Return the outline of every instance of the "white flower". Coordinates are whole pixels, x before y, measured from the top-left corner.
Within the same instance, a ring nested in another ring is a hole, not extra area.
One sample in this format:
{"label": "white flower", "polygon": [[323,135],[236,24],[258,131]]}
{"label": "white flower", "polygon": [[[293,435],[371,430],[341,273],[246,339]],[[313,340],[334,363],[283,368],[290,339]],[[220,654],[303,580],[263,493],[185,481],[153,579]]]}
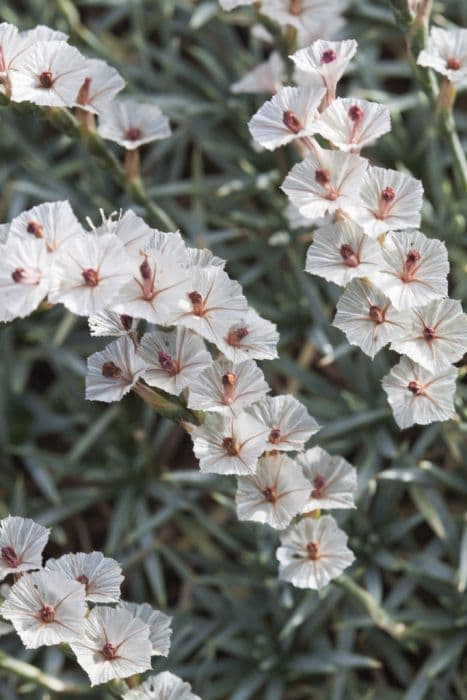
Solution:
{"label": "white flower", "polygon": [[302,73],[297,76],[299,83],[307,79],[313,83],[323,84],[326,89],[329,103],[334,99],[336,86],[356,52],[358,44],[355,40],[329,41],[319,39],[306,48],[301,49],[290,56],[296,67]]}
{"label": "white flower", "polygon": [[354,495],[357,485],[357,476],[356,469],[341,456],[331,455],[319,447],[313,447],[297,457],[297,462],[303,468],[303,473],[311,487],[308,491],[308,500],[303,509],[304,513],[319,509],[331,509],[354,508]]}
{"label": "white flower", "polygon": [[36,43],[15,61],[14,68],[10,73],[12,89],[11,99],[16,102],[29,101],[41,106],[62,107],[72,107],[75,103],[75,99],[82,84],[86,77],[86,60],[78,50],[63,41],[41,41]]}
{"label": "white flower", "polygon": [[84,633],[71,647],[77,658],[78,662],[88,675],[92,686],[108,682],[113,679],[128,677],[137,673],[143,672],[151,668],[151,643],[149,639],[149,627],[139,619],[126,610],[122,609],[114,609],[104,606],[97,606],[91,610],[86,620]]}
{"label": "white flower", "polygon": [[367,161],[356,155],[316,148],[318,149],[292,168],[281,187],[290,200],[298,209],[301,214],[307,217],[316,218],[340,209],[345,210],[353,205],[367,166]]}
{"label": "white flower", "polygon": [[389,110],[386,106],[360,99],[350,98],[337,98],[320,116],[315,125],[315,131],[343,151],[357,152],[391,130],[391,124]]}
{"label": "white flower", "polygon": [[0,320],[6,321],[27,316],[35,310],[47,294],[50,287],[50,264],[45,247],[40,240],[24,240],[17,238],[9,238],[8,242],[0,247],[0,288],[2,297],[1,301]]}
{"label": "white flower", "polygon": [[186,249],[187,261],[188,267],[208,267],[213,266],[222,268],[223,270],[226,264],[226,260],[214,255],[209,249],[201,248],[194,248],[188,247]]}
{"label": "white flower", "polygon": [[364,234],[363,230],[353,221],[348,218],[337,223],[319,228],[314,232],[313,243],[307,252],[305,271],[345,287],[355,277],[369,277],[378,272],[383,265],[383,257],[380,244]]}
{"label": "white flower", "polygon": [[447,296],[448,290],[447,276],[449,271],[448,255],[445,244],[439,240],[426,238],[423,233],[415,230],[411,231],[390,232],[385,238],[382,250],[384,259],[384,263],[378,273],[373,278],[374,283],[382,288],[396,309],[406,309],[425,304],[434,299]]}
{"label": "white flower", "polygon": [[332,223],[333,217],[329,216],[314,218],[316,217],[308,217],[304,216],[299,212],[298,208],[289,201],[286,208],[285,214],[288,221],[289,230],[295,230],[301,228],[313,228],[317,226],[323,226],[328,223]]}
{"label": "white flower", "polygon": [[185,387],[190,386],[197,379],[201,372],[212,363],[212,359],[202,339],[186,328],[179,327],[170,332],[158,331],[147,333],[142,337],[138,352],[145,362],[146,366],[143,376],[148,385],[157,387],[171,394],[179,395]]}
{"label": "white flower", "polygon": [[269,385],[265,382],[263,373],[253,360],[247,360],[237,364],[222,358],[213,363],[191,382],[188,403],[188,407],[199,410],[219,412],[224,415],[237,417],[245,408],[259,400],[269,391]]}
{"label": "white flower", "polygon": [[284,454],[276,454],[264,457],[259,460],[256,472],[254,476],[239,477],[237,482],[238,486],[236,497],[237,515],[240,520],[250,520],[266,524],[277,529],[283,529],[287,527],[293,517],[303,509],[308,499],[310,488],[309,482],[303,475],[301,467]]}
{"label": "white flower", "polygon": [[363,352],[373,358],[378,351],[389,342],[405,335],[408,329],[407,314],[396,311],[386,296],[368,280],[354,279],[347,287],[337,304],[337,312],[332,325],[345,333],[350,344],[359,346]]}
{"label": "white flower", "polygon": [[92,354],[87,361],[88,372],[86,378],[86,399],[107,402],[119,401],[133,388],[143,373],[146,366],[142,358],[136,354],[134,344],[126,335],[112,342],[102,351]]}
{"label": "white flower", "polygon": [[229,11],[240,6],[251,5],[257,0],[219,0],[220,5],[224,10]]}
{"label": "white flower", "polygon": [[387,394],[389,403],[393,411],[395,419],[401,430],[415,424],[425,425],[437,421],[446,421],[456,416],[453,400],[456,386],[457,371],[455,367],[449,366],[435,375],[406,357],[402,357],[399,363],[383,378],[382,385]]}
{"label": "white flower", "polygon": [[250,308],[234,323],[227,328],[224,336],[219,338],[218,347],[227,358],[234,362],[238,362],[248,359],[273,359],[277,357],[277,345],[279,338],[276,325],[267,320],[260,317],[257,312]]}
{"label": "white flower", "polygon": [[145,603],[140,604],[124,601],[120,601],[118,608],[122,608],[128,611],[143,622],[149,626],[149,637],[152,647],[151,655],[158,655],[167,656],[169,652],[170,648],[172,629],[171,630],[172,617],[152,608],[149,604]]}
{"label": "white flower", "polygon": [[12,586],[8,597],[0,609],[1,615],[12,623],[26,648],[30,649],[63,643],[70,643],[82,637],[86,610],[83,586],[79,582],[66,580],[58,573],[43,570],[37,572],[24,574],[19,581]]}
{"label": "white flower", "polygon": [[153,676],[149,676],[141,685],[134,689],[130,690],[123,695],[123,700],[201,700],[200,697],[191,692],[191,685],[183,681],[172,673],[165,671]]}
{"label": "white flower", "polygon": [[122,287],[131,277],[133,265],[122,244],[115,235],[109,234],[98,236],[93,233],[87,233],[75,237],[60,248],[55,255],[52,270],[52,281],[49,296],[50,303],[62,303],[70,310],[79,315],[90,315],[107,308]]}
{"label": "white flower", "polygon": [[181,296],[188,290],[189,274],[182,259],[176,253],[182,253],[178,241],[178,234],[153,233],[152,243],[148,246],[137,256],[133,257],[133,277],[120,291],[117,298],[112,305],[112,309],[118,313],[144,319],[152,323],[165,325],[173,315]]}
{"label": "white flower", "polygon": [[[138,257],[150,244],[154,237],[155,230],[150,228],[141,217],[139,217],[130,209],[116,219],[116,220],[109,218],[98,228],[94,231],[99,235],[110,233],[115,234],[122,242],[128,255],[132,257]],[[170,235],[176,236],[176,234],[165,234]]]}
{"label": "white flower", "polygon": [[0,581],[4,579],[8,574],[40,569],[42,565],[42,552],[48,540],[50,530],[36,523],[32,520],[16,516],[8,516],[0,521]]}
{"label": "white flower", "polygon": [[124,314],[121,315],[108,309],[104,310],[88,318],[88,323],[91,335],[101,337],[112,337],[129,336],[133,339],[137,339],[137,329],[139,320]]}
{"label": "white flower", "polygon": [[84,234],[85,232],[72,210],[69,202],[65,201],[47,202],[34,207],[24,212],[11,221],[10,235],[30,240],[34,238],[43,240],[48,252],[54,252],[64,243],[75,237]]}
{"label": "white flower", "polygon": [[179,299],[171,318],[172,323],[186,326],[217,345],[225,335],[224,331],[229,323],[235,323],[247,309],[247,303],[240,286],[236,281],[230,279],[226,273],[219,267],[207,267],[203,268],[194,268],[190,282],[191,288]]}
{"label": "white flower", "polygon": [[0,245],[2,245],[7,242],[9,236],[10,224],[11,223],[3,223],[5,224],[0,224]]}
{"label": "white flower", "polygon": [[339,14],[345,3],[338,0],[261,0],[261,13],[273,20],[283,27],[292,27],[297,30],[297,41],[299,46],[305,46],[319,38],[324,38],[328,35],[335,35],[343,25],[343,21]]}
{"label": "white flower", "polygon": [[29,48],[40,42],[62,41],[66,42],[69,38],[67,34],[58,30],[56,30],[45,25],[38,25],[31,29],[20,32],[20,36],[23,42],[23,49]]}
{"label": "white flower", "polygon": [[249,413],[244,412],[238,418],[231,418],[219,415],[208,415],[203,425],[192,432],[194,454],[200,462],[201,473],[209,473],[248,475],[255,473],[258,459],[266,448],[268,432],[264,425]]}
{"label": "white flower", "polygon": [[420,223],[420,211],[422,206],[423,188],[419,180],[399,172],[378,167],[370,166],[364,176],[359,195],[356,203],[349,212],[352,216],[364,229],[367,234],[375,238],[387,231],[408,228],[417,228]]}
{"label": "white flower", "polygon": [[419,55],[416,64],[426,67],[432,68],[439,73],[445,76],[453,83],[458,84],[463,82],[467,77],[467,29],[463,28],[456,28],[447,30],[436,27],[432,27],[426,47]]}
{"label": "white flower", "polygon": [[392,342],[391,349],[401,354],[406,355],[432,373],[441,372],[447,365],[459,361],[467,350],[467,314],[463,313],[460,301],[449,299],[433,300],[428,306],[413,309],[408,312],[409,320],[409,327],[406,335]]}
{"label": "white flower", "polygon": [[324,88],[284,87],[262,106],[249,123],[249,130],[256,142],[269,150],[273,150],[294,140],[313,134],[316,120],[318,115],[317,111],[325,92]]}
{"label": "white flower", "polygon": [[321,428],[309,414],[305,406],[291,395],[282,395],[274,397],[266,397],[260,402],[251,408],[252,414],[267,427],[267,450],[291,451],[302,450],[306,441]]}
{"label": "white flower", "polygon": [[1,92],[9,91],[10,86],[8,74],[11,66],[14,60],[22,50],[23,43],[19,34],[16,26],[4,22],[0,24],[0,88]]}
{"label": "white flower", "polygon": [[355,558],[352,552],[347,546],[347,535],[339,529],[334,519],[328,514],[317,519],[311,518],[305,518],[280,537],[282,546],[277,549],[276,556],[280,563],[279,570],[279,579],[291,582],[295,586],[301,588],[321,589],[338,576],[353,562]]}
{"label": "white flower", "polygon": [[157,140],[168,138],[171,133],[168,119],[155,104],[138,102],[130,98],[120,98],[112,102],[100,115],[98,130],[99,135],[104,138],[115,142],[129,150],[137,149],[142,145]]}
{"label": "white flower", "polygon": [[264,93],[273,94],[279,90],[285,77],[285,66],[280,54],[274,51],[272,52],[267,60],[259,64],[249,71],[239,80],[230,86],[231,92],[235,94],[244,93]]}
{"label": "white flower", "polygon": [[76,105],[85,110],[95,114],[102,114],[109,106],[116,96],[125,86],[125,81],[115,68],[108,65],[105,61],[97,59],[88,59],[86,62],[86,76],[76,96]]}
{"label": "white flower", "polygon": [[66,554],[57,559],[49,559],[46,563],[46,570],[54,571],[61,575],[62,579],[77,581],[84,586],[86,600],[96,603],[109,603],[118,601],[120,597],[120,586],[123,580],[120,565],[113,559],[104,556],[102,552],[94,551],[90,553],[81,552]]}

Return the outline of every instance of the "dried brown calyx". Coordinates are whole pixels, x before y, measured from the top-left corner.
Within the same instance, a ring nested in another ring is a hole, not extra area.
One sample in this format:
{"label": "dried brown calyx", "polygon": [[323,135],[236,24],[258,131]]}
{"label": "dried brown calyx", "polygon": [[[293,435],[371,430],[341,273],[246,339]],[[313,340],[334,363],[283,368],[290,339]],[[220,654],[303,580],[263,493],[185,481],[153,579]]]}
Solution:
{"label": "dried brown calyx", "polygon": [[105,361],[102,366],[102,375],[107,378],[116,379],[120,378],[122,375],[122,370],[112,361]]}
{"label": "dried brown calyx", "polygon": [[385,323],[385,309],[384,309],[377,305],[371,305],[369,308],[369,316],[372,321],[377,324]]}
{"label": "dried brown calyx", "polygon": [[43,71],[39,76],[39,84],[41,88],[45,89],[49,89],[53,86],[54,82],[54,80],[53,75],[51,71]]}
{"label": "dried brown calyx", "polygon": [[316,474],[313,480],[313,489],[310,495],[314,498],[319,498],[323,497],[326,484],[325,477],[320,474]]}
{"label": "dried brown calyx", "polygon": [[303,128],[303,126],[296,114],[291,110],[287,110],[283,112],[283,122],[286,127],[290,131],[295,134],[299,133]]}
{"label": "dried brown calyx", "polygon": [[13,568],[17,568],[21,563],[19,558],[14,548],[8,545],[6,545],[1,548],[1,558],[7,563],[9,567]]}
{"label": "dried brown calyx", "polygon": [[92,268],[89,268],[82,271],[82,276],[86,285],[92,287],[96,287],[99,283],[99,275],[98,271]]}
{"label": "dried brown calyx", "polygon": [[317,561],[320,557],[320,546],[319,542],[312,541],[307,543],[306,548],[308,554],[308,558],[313,561]]}
{"label": "dried brown calyx", "polygon": [[90,88],[92,81],[92,77],[86,77],[77,95],[76,102],[81,105],[85,105],[89,103],[90,97]]}
{"label": "dried brown calyx", "polygon": [[349,267],[357,267],[360,263],[359,255],[354,250],[350,244],[343,244],[340,248],[340,254],[345,264]]}
{"label": "dried brown calyx", "polygon": [[226,453],[230,456],[238,456],[239,452],[239,447],[237,442],[234,437],[225,437],[222,442],[222,446]]}

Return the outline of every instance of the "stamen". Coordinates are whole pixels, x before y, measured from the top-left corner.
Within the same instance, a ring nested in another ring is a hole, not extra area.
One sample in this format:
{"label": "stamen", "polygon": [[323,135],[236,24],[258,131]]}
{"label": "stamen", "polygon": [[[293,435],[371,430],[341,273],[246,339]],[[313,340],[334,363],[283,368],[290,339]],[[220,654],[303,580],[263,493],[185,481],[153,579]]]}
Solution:
{"label": "stamen", "polygon": [[55,620],[55,610],[53,606],[47,604],[43,604],[40,615],[41,616],[41,620],[45,623],[53,623]]}
{"label": "stamen", "polygon": [[359,255],[355,252],[350,244],[343,244],[340,249],[340,254],[345,264],[349,267],[357,267],[360,263]]}
{"label": "stamen", "polygon": [[375,215],[377,219],[383,220],[389,216],[392,206],[396,196],[396,191],[390,186],[386,186],[382,191],[380,197],[380,203],[379,208]]}
{"label": "stamen", "polygon": [[410,249],[406,257],[404,264],[404,268],[403,272],[401,276],[402,281],[406,282],[410,282],[412,280],[417,269],[417,264],[421,257],[421,255],[416,249]]}
{"label": "stamen", "polygon": [[94,287],[99,284],[99,275],[97,271],[91,268],[82,271],[82,276],[87,286]]}
{"label": "stamen", "polygon": [[271,444],[279,444],[281,440],[281,433],[280,428],[276,427],[270,431],[270,432],[268,440]]}
{"label": "stamen", "polygon": [[101,651],[101,653],[105,660],[110,661],[115,659],[117,654],[117,649],[112,643],[107,641],[104,645]]}
{"label": "stamen", "polygon": [[317,474],[313,480],[313,485],[314,487],[310,495],[314,498],[321,498],[323,495],[326,482],[325,478],[321,474]]}
{"label": "stamen", "polygon": [[424,393],[424,389],[422,383],[417,380],[414,380],[410,381],[407,388],[408,388],[410,392],[414,394],[416,396],[418,396]]}
{"label": "stamen", "polygon": [[337,56],[336,52],[333,49],[329,48],[324,51],[321,56],[321,63],[329,64],[335,60],[336,60]]}
{"label": "stamen", "polygon": [[142,132],[140,128],[136,127],[131,127],[126,130],[125,134],[125,138],[131,141],[136,141],[142,138]]}
{"label": "stamen", "polygon": [[13,568],[17,568],[21,562],[13,547],[7,545],[2,547],[1,552],[1,558],[6,561],[9,567]]}
{"label": "stamen", "polygon": [[274,485],[269,487],[265,487],[262,492],[266,501],[273,503],[277,502],[278,498],[277,488]]}
{"label": "stamen", "polygon": [[392,202],[395,198],[395,192],[393,188],[389,186],[388,186],[382,191],[381,196],[382,201],[387,202],[387,203]]}
{"label": "stamen", "polygon": [[296,134],[300,132],[303,128],[303,126],[295,113],[291,109],[283,112],[283,123],[291,132]]}
{"label": "stamen", "polygon": [[23,268],[17,268],[12,272],[11,276],[14,282],[17,283],[35,285],[39,283],[41,279],[41,274],[39,271],[27,270]]}
{"label": "stamen", "polygon": [[228,455],[233,456],[237,456],[239,453],[239,448],[238,444],[235,439],[236,438],[230,437],[224,437],[222,444],[223,449],[227,452]]}
{"label": "stamen", "polygon": [[39,75],[39,79],[40,87],[46,89],[50,89],[53,85],[54,81],[52,72],[50,71],[44,71]]}
{"label": "stamen", "polygon": [[236,376],[233,372],[228,372],[223,375],[221,380],[224,391],[224,402],[227,404],[231,404],[235,398],[235,394]]}
{"label": "stamen", "polygon": [[166,371],[170,376],[176,375],[180,370],[179,364],[167,353],[160,351],[158,357],[159,363],[162,369]]}
{"label": "stamen", "polygon": [[36,221],[31,219],[28,223],[26,228],[27,232],[35,236],[37,239],[44,238],[45,234],[43,225]]}
{"label": "stamen", "polygon": [[106,378],[117,379],[122,376],[122,370],[112,361],[105,361],[102,366],[102,375]]}
{"label": "stamen", "polygon": [[433,327],[427,326],[429,327],[424,327],[423,334],[424,337],[426,341],[430,342],[432,340],[436,337],[436,331]]}
{"label": "stamen", "polygon": [[309,559],[313,561],[317,561],[320,557],[320,546],[319,542],[313,542],[313,541],[307,543],[306,547]]}
{"label": "stamen", "polygon": [[451,57],[447,59],[446,63],[446,67],[451,70],[456,71],[458,71],[461,67],[461,61],[459,58],[455,57]]}
{"label": "stamen", "polygon": [[241,345],[241,341],[247,336],[249,332],[246,327],[234,327],[229,330],[229,333],[225,339],[228,344],[234,347],[238,347]]}
{"label": "stamen", "polygon": [[362,119],[364,115],[364,111],[363,110],[360,106],[356,105],[353,105],[349,108],[348,113],[349,117],[352,122],[358,122]]}
{"label": "stamen", "polygon": [[199,292],[193,291],[187,294],[189,298],[192,303],[193,309],[193,313],[198,316],[202,316],[204,313],[204,304],[202,296]]}
{"label": "stamen", "polygon": [[87,592],[89,581],[88,577],[86,575],[82,574],[83,575],[79,575],[76,579],[77,581],[85,586],[86,592]]}
{"label": "stamen", "polygon": [[328,184],[330,181],[330,174],[328,170],[326,169],[319,169],[315,171],[315,179],[319,184],[324,185]]}
{"label": "stamen", "polygon": [[12,278],[15,283],[21,283],[25,277],[25,272],[24,268],[16,268],[12,273]]}
{"label": "stamen", "polygon": [[372,321],[377,324],[384,323],[385,319],[385,310],[380,307],[376,305],[371,305],[369,308],[369,316]]}

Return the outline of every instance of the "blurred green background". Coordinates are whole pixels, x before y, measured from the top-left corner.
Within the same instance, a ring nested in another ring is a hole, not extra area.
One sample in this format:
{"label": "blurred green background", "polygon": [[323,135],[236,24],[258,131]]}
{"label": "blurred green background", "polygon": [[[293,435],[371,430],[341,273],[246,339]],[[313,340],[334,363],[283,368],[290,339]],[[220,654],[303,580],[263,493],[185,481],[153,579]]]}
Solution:
{"label": "blurred green background", "polygon": [[[165,0],[0,1],[0,18],[24,29],[43,23],[68,32],[85,55],[106,59],[127,78],[127,92],[154,100],[170,118],[174,136],[143,151],[143,174],[150,196],[171,216],[191,244],[208,247],[228,260],[228,272],[243,284],[249,301],[261,314],[278,324],[281,335],[280,360],[262,364],[274,392],[292,392],[325,428],[311,441],[354,462],[359,472],[358,510],[338,515],[358,560],[350,572],[320,594],[295,589],[277,581],[277,534],[266,527],[237,522],[233,501],[234,480],[200,476],[186,434],[132,397],[112,406],[84,401],[85,358],[105,344],[105,339],[90,339],[85,321],[56,308],[0,328],[0,518],[11,512],[28,516],[54,528],[47,556],[72,550],[97,548],[121,561],[126,574],[125,595],[175,614],[175,631],[170,658],[157,662],[156,670],[167,668],[189,680],[203,700],[466,700],[467,561],[466,384],[460,381],[457,398],[459,421],[398,432],[379,382],[397,357],[385,350],[373,362],[346,343],[343,335],[330,326],[339,289],[302,272],[310,231],[289,231],[284,214],[286,198],[277,188],[295,159],[293,150],[259,154],[252,149],[246,123],[263,101],[261,96],[231,95],[228,86],[264,57],[264,46],[250,36],[251,11],[223,14],[215,1]],[[414,84],[403,41],[387,1],[355,0],[349,7],[343,36],[357,38],[360,47],[353,71],[343,80],[340,93],[381,101],[391,107],[393,131],[365,154],[378,164],[408,171],[423,181],[426,193],[422,230],[447,242],[452,266],[451,297],[467,298],[466,193],[453,190],[450,156],[436,130],[430,106]],[[128,207],[146,216],[83,146],[58,132],[39,116],[1,107],[0,112],[0,221],[7,221],[26,208],[43,201],[68,198],[80,220]],[[14,636],[0,638],[1,648],[64,679],[84,680],[57,648],[25,651]],[[51,693],[1,671],[1,700],[51,698]],[[434,4],[437,24],[467,24],[467,4],[455,1]],[[467,139],[466,96],[456,102],[456,119],[464,145]],[[105,691],[96,689],[88,697],[106,698]]]}

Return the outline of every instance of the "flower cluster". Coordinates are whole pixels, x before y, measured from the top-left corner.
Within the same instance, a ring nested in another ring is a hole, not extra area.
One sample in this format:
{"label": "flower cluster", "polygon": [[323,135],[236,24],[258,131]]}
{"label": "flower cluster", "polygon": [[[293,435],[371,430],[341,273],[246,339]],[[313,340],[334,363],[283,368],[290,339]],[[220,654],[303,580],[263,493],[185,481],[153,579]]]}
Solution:
{"label": "flower cluster", "polygon": [[0,91],[14,103],[26,101],[44,107],[74,108],[79,119],[89,129],[94,129],[94,115],[99,116],[98,133],[104,138],[116,142],[130,152],[147,143],[170,136],[170,128],[167,119],[154,103],[141,103],[131,98],[117,98],[118,93],[125,87],[125,81],[116,69],[101,60],[86,58],[74,47],[67,43],[67,35],[45,26],[39,26],[31,30],[21,32],[13,25],[3,22],[0,26]]}
{"label": "flower cluster", "polygon": [[[382,382],[399,427],[405,428],[415,423],[426,424],[455,417],[453,401],[457,371],[452,364],[460,360],[467,349],[467,315],[462,311],[461,302],[447,298],[449,265],[446,247],[442,241],[428,238],[420,230],[423,185],[409,174],[372,165],[361,154],[361,150],[391,129],[389,110],[386,106],[361,99],[336,97],[336,87],[357,51],[354,39],[336,42],[319,40],[293,54],[297,86],[281,88],[250,120],[250,132],[257,143],[270,150],[292,142],[303,159],[292,168],[281,187],[290,200],[290,212],[295,226],[316,226],[313,243],[307,252],[306,271],[346,288],[338,302],[334,325],[346,334],[348,341],[372,357],[387,344],[403,357]],[[436,30],[432,42],[439,37]]]}
{"label": "flower cluster", "polygon": [[[85,232],[66,201],[41,204],[15,218],[8,227],[0,261],[0,283],[3,287],[2,321],[25,316],[46,299],[48,304],[63,303],[71,312],[88,317],[91,335],[115,338],[102,350],[88,358],[86,398],[104,402],[118,401],[131,390],[157,409],[159,397],[172,395],[177,406],[186,407],[183,417],[203,473],[234,475],[239,479],[238,504],[239,518],[261,521],[282,530],[298,515],[320,509],[320,498],[325,508],[339,507],[330,496],[340,491],[348,493],[341,504],[352,504],[348,476],[351,466],[341,469],[344,460],[329,468],[330,457],[316,448],[306,453],[303,464],[284,454],[301,452],[307,440],[320,428],[301,403],[291,396],[268,397],[269,387],[256,361],[277,358],[277,328],[249,306],[240,286],[224,272],[225,261],[207,251],[187,247],[178,232],[165,233],[151,228],[131,210],[116,218],[104,219],[101,226]],[[333,577],[352,561],[351,551],[341,548],[345,555],[334,563]],[[319,587],[331,577],[317,574],[306,579],[311,587]],[[335,522],[327,515],[316,536],[322,537]],[[321,548],[320,561],[325,561],[326,550]],[[318,463],[316,474],[309,466]],[[314,558],[313,571],[320,571]],[[218,348],[215,355],[208,348]]]}
{"label": "flower cluster", "polygon": [[[48,559],[43,565],[42,554],[48,540],[50,530],[31,520],[16,516],[9,516],[0,521],[0,581],[13,574],[14,584],[9,588],[0,609],[0,616],[9,621],[27,649],[62,644],[68,644],[78,663],[88,675],[92,686],[118,679],[124,679],[151,669],[151,656],[168,656],[170,646],[172,618],[146,604],[129,603],[120,599],[120,590],[123,578],[119,563],[99,552],[66,554],[57,559]],[[137,689],[124,693],[123,698],[153,698],[159,700],[173,692],[173,697],[182,700],[199,700],[185,683],[168,672],[150,677]]]}
{"label": "flower cluster", "polygon": [[[273,49],[276,43],[276,39],[263,23],[265,21],[282,34],[288,43],[302,48],[318,38],[330,39],[336,36],[344,24],[342,14],[348,4],[348,0],[262,0],[258,3],[254,0],[219,0],[221,7],[225,10],[230,11],[238,7],[254,4],[258,15],[259,23],[254,26],[252,32],[265,44]],[[233,93],[252,92],[275,92],[281,84],[285,74],[284,62],[277,51],[272,50],[267,60],[256,66],[230,87]]]}

